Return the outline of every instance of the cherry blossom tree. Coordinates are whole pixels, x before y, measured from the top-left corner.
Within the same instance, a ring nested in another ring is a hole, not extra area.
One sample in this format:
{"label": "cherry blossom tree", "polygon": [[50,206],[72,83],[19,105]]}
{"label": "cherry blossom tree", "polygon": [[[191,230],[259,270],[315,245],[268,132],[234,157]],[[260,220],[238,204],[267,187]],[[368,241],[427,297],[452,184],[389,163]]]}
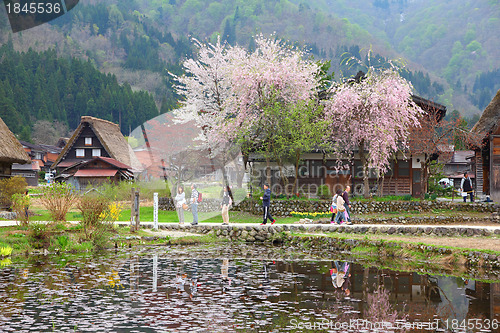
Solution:
{"label": "cherry blossom tree", "polygon": [[331,97],[325,103],[325,115],[329,125],[329,139],[332,143],[333,150],[340,159],[349,155],[351,159],[355,150],[359,151],[359,155],[363,168],[364,196],[368,197],[370,193],[368,178],[370,169],[375,169],[378,175],[383,175],[388,169],[391,157],[400,149],[407,149],[409,130],[410,126],[419,126],[419,116],[423,111],[411,100],[412,85],[400,76],[394,68],[376,70],[372,68],[367,74],[358,81],[350,80],[334,88]]}
{"label": "cherry blossom tree", "polygon": [[229,97],[233,95],[231,79],[232,64],[237,57],[244,55],[244,51],[238,47],[232,47],[225,43],[221,43],[220,37],[215,44],[207,43],[202,43],[195,39],[192,39],[198,48],[197,59],[187,59],[183,64],[185,74],[181,77],[171,74],[179,83],[176,87],[177,93],[185,98],[180,101],[181,107],[175,113],[179,121],[185,122],[194,120],[199,127],[202,128],[205,135],[205,139],[211,142],[220,142],[223,138],[219,136],[216,130],[231,111],[231,104],[229,104]]}
{"label": "cherry blossom tree", "polygon": [[[233,106],[229,102],[229,97],[233,95],[231,79],[233,62],[245,54],[244,50],[238,47],[232,47],[218,39],[215,44],[207,43],[202,43],[197,40],[193,39],[198,48],[197,59],[187,59],[183,64],[186,73],[180,77],[172,74],[179,83],[176,87],[177,93],[185,98],[179,102],[182,107],[175,111],[177,121],[185,123],[193,120],[201,130],[198,138],[200,142],[198,149],[209,151],[208,152],[213,164],[218,163],[224,164],[234,158],[234,149],[230,146],[226,136],[222,136],[220,132],[225,120],[231,112]],[[224,168],[222,168],[223,176],[227,184],[227,178]]]}
{"label": "cherry blossom tree", "polygon": [[[224,147],[229,143],[236,143],[251,150],[262,147],[261,152],[265,153],[268,166],[271,155],[271,133],[286,116],[286,110],[292,110],[292,106],[301,101],[308,101],[316,98],[319,85],[318,64],[306,58],[303,51],[295,47],[287,46],[284,42],[260,35],[255,38],[256,47],[254,52],[249,52],[237,46],[233,47],[222,43],[218,40],[216,44],[205,44],[195,41],[199,48],[197,59],[189,59],[183,63],[187,74],[176,79],[180,82],[177,91],[186,98],[181,102],[183,106],[177,113],[184,120],[194,119],[202,129],[210,146]],[[275,114],[276,107],[283,109],[283,114]]]}
{"label": "cherry blossom tree", "polygon": [[320,68],[318,64],[306,58],[303,51],[295,47],[287,46],[284,42],[259,35],[255,38],[256,46],[255,51],[236,59],[233,64],[232,79],[233,94],[230,98],[230,103],[235,107],[232,117],[228,117],[221,129],[225,137],[238,141],[244,147],[247,142],[253,143],[252,148],[260,147],[259,151],[266,159],[268,165],[267,170],[267,181],[270,182],[270,171],[269,164],[271,156],[276,160],[282,159],[277,154],[278,150],[274,149],[277,130],[283,125],[283,121],[289,118],[290,112],[294,112],[294,106],[300,103],[315,100],[320,82],[318,74]]}

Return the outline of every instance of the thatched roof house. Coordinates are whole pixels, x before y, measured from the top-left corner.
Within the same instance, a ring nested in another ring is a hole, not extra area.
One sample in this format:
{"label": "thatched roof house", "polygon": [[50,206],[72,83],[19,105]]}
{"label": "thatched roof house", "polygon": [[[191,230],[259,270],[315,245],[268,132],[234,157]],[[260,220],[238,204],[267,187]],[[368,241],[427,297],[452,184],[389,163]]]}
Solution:
{"label": "thatched roof house", "polygon": [[491,199],[500,203],[500,89],[485,109],[481,117],[472,130],[473,133],[480,134],[483,138],[483,146],[475,148],[475,157],[474,155],[475,166],[474,170],[476,175],[477,191],[479,195],[490,195]]}
{"label": "thatched roof house", "polygon": [[472,129],[472,132],[477,133],[486,133],[490,134],[496,132],[496,131],[500,125],[499,121],[500,119],[500,90],[498,90],[495,96],[489,104],[485,109],[481,117]]}
{"label": "thatched roof house", "polygon": [[132,149],[120,131],[119,126],[109,121],[88,116],[82,116],[80,124],[61,152],[51,168],[61,170],[69,167],[77,163],[90,160],[96,157],[108,157],[129,166],[135,171],[140,171],[142,166],[136,157]]}
{"label": "thatched roof house", "polygon": [[0,137],[2,138],[2,142],[0,145],[0,177],[9,177],[11,174],[11,168],[13,163],[18,163],[22,164],[31,163],[31,160],[28,155],[19,141],[9,129],[0,117]]}

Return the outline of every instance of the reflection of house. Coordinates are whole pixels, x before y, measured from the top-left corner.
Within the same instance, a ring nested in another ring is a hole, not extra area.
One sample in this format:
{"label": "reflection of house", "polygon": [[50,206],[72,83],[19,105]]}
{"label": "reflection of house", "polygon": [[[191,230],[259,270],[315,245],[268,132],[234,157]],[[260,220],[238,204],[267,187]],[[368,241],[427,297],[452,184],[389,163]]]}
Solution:
{"label": "reflection of house", "polygon": [[131,148],[120,131],[118,125],[108,121],[88,116],[82,116],[80,124],[52,166],[52,169],[56,169],[58,174],[66,173],[66,169],[89,161],[99,157],[111,158],[117,162],[126,166],[135,172],[142,169],[140,164]]}
{"label": "reflection of house", "polygon": [[70,183],[78,190],[84,190],[88,185],[97,186],[107,182],[116,182],[124,180],[130,180],[135,179],[130,167],[109,157],[96,157],[88,161],[82,161],[73,165],[63,170],[56,178],[56,180],[63,180],[68,183]]}
{"label": "reflection of house", "polygon": [[18,140],[8,128],[0,117],[0,133],[2,140],[0,147],[0,178],[6,178],[12,176],[12,163],[20,163],[22,164],[31,163],[31,160],[27,154]]}
{"label": "reflection of house", "polygon": [[489,195],[493,201],[500,202],[500,89],[496,95],[484,111],[481,117],[472,130],[472,132],[483,136],[483,146],[474,148],[475,153],[474,160],[473,171],[476,177],[476,190],[478,195]]}
{"label": "reflection of house", "polygon": [[[330,190],[334,190],[339,184],[343,189],[348,184],[352,185],[354,194],[363,194],[363,177],[362,166],[358,152],[354,152],[353,162],[346,170],[337,170],[337,161],[324,152],[314,151],[302,155],[302,163],[298,169],[299,178],[298,182],[299,192],[315,193],[319,186],[325,184],[329,186]],[[420,155],[404,157],[402,153],[398,153],[395,160],[390,162],[390,170],[383,176],[383,184],[377,184],[376,172],[370,172],[369,179],[370,188],[374,191],[378,189],[378,185],[383,187],[382,195],[403,195],[410,194],[414,196],[420,196],[421,159],[424,157]],[[413,95],[414,102],[425,111],[437,111],[441,120],[445,116],[447,107]],[[265,181],[266,175],[264,171],[267,165],[263,157],[250,153],[249,160],[252,164],[253,173],[258,177],[261,183]],[[276,163],[271,163],[271,182],[273,193],[282,193],[286,190],[282,187],[281,174],[279,168]],[[288,165],[284,173],[289,182],[289,191],[294,181],[295,168]]]}

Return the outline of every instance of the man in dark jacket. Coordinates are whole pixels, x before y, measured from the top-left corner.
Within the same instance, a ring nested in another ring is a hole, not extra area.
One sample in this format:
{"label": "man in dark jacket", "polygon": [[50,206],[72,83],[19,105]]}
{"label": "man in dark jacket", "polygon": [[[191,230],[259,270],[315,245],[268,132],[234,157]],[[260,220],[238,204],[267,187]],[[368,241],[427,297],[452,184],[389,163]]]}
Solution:
{"label": "man in dark jacket", "polygon": [[264,184],[264,193],[263,197],[259,197],[262,201],[263,209],[263,223],[260,225],[265,225],[267,222],[268,217],[270,219],[269,220],[273,222],[270,224],[274,224],[276,221],[271,215],[269,211],[270,205],[271,191],[268,184]]}
{"label": "man in dark jacket", "polygon": [[461,181],[460,190],[461,188],[462,193],[465,193],[465,195],[463,195],[463,199],[465,203],[466,202],[467,194],[471,195],[470,196],[470,201],[473,202],[474,200],[473,194],[472,181],[470,177],[468,175],[466,171],[464,174],[464,176]]}

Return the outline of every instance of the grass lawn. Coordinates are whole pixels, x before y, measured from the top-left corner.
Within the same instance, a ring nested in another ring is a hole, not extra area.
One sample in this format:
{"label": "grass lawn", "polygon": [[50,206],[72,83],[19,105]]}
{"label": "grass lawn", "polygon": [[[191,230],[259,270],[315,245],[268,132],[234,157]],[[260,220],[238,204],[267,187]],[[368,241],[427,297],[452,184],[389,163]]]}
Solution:
{"label": "grass lawn", "polygon": [[[261,223],[263,217],[246,213],[234,211],[229,211],[230,223]],[[222,223],[222,218],[220,212],[215,212],[207,213],[199,212],[199,221],[205,223]],[[177,223],[179,220],[176,212],[159,210],[158,215],[159,222]],[[153,207],[140,207],[140,220],[144,222],[153,222]],[[52,220],[47,210],[35,209],[33,210],[37,215],[30,218],[33,221],[50,221]],[[80,221],[82,217],[81,213],[77,211],[70,211],[66,216],[66,221]],[[118,221],[130,221],[131,209],[124,209],[121,213]],[[277,224],[293,223],[299,219],[295,217],[277,218]],[[184,214],[186,224],[192,222],[192,215],[190,211],[185,211]]]}
{"label": "grass lawn", "polygon": [[[248,213],[233,211],[229,211],[229,219],[230,223],[260,223],[262,219],[261,215],[257,216]],[[210,223],[222,223],[222,218],[220,212],[209,212],[211,213],[198,212],[199,222]],[[163,211],[159,210],[158,217],[159,222],[179,222],[176,211]],[[140,220],[146,222],[153,222],[153,207],[141,207],[140,212]],[[130,208],[122,211],[119,221],[130,221]],[[277,219],[277,223],[294,223],[298,219],[293,217],[288,217],[286,218],[281,218]],[[185,211],[184,214],[185,222],[189,223],[193,221],[192,215],[190,211]]]}
{"label": "grass lawn", "polygon": [[[478,217],[479,218],[489,216],[489,213],[469,212],[461,212],[445,210],[436,210],[432,212],[420,212],[416,211],[400,212],[391,212],[368,214],[356,214],[355,217],[366,218],[385,218],[390,219],[394,217],[404,216],[408,218],[415,216],[437,216],[437,215],[449,217],[458,216]],[[261,223],[262,217],[243,212],[229,211],[230,223]],[[220,212],[213,212],[207,213],[199,212],[199,221],[205,223],[222,223],[222,218]],[[176,211],[165,211],[159,210],[158,222],[171,223],[178,223],[178,217]],[[140,210],[140,219],[144,222],[153,222],[153,206],[142,206]],[[50,221],[52,220],[46,209],[32,209],[38,215],[31,217],[31,221]],[[79,211],[73,210],[66,215],[66,221],[80,221],[82,217]],[[292,224],[299,220],[299,217],[281,217],[276,219],[278,224]],[[121,213],[118,221],[130,221],[130,209],[124,209]],[[185,211],[184,214],[186,224],[192,222],[192,215],[190,211]],[[312,219],[319,220],[319,217]]]}

